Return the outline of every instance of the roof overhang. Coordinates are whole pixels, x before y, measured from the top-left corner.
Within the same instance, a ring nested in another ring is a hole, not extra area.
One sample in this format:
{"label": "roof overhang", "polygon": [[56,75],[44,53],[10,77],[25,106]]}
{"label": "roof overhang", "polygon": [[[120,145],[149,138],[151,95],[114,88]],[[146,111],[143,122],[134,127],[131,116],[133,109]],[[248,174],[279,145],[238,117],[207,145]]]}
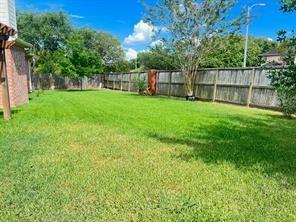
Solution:
{"label": "roof overhang", "polygon": [[32,48],[33,46],[33,45],[21,39],[17,38],[17,39],[11,41],[7,41],[6,43],[6,47],[4,48],[8,49],[14,46],[21,48],[28,49],[28,48]]}
{"label": "roof overhang", "polygon": [[16,35],[17,32],[12,28],[2,23],[0,23],[0,47],[1,49],[5,49],[10,48],[12,44],[8,42],[9,37],[11,37],[15,35]]}
{"label": "roof overhang", "polygon": [[3,34],[7,35],[8,36],[12,36],[16,35],[17,31],[10,27],[2,23],[0,23],[0,33]]}

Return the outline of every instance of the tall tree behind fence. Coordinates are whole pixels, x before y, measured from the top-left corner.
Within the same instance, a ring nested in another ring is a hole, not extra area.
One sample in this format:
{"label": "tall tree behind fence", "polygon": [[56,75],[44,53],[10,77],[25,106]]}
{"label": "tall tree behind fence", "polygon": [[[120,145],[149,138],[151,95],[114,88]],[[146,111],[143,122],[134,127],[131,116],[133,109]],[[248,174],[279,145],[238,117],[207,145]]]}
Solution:
{"label": "tall tree behind fence", "polygon": [[[270,81],[267,77],[267,73],[272,69],[252,68],[225,68],[221,69],[200,69],[195,82],[195,95],[198,99],[238,104],[242,105],[269,108],[275,108],[279,107],[279,102],[275,91],[270,85]],[[84,78],[82,82],[83,89],[95,89],[103,87],[109,89],[136,92],[138,91],[137,84],[137,79],[142,79],[148,81],[147,73],[113,73],[115,74],[95,75],[88,78]],[[185,97],[184,75],[178,71],[160,71],[158,75],[157,94],[160,95],[178,97]],[[36,75],[33,80],[33,85],[37,88],[42,86],[44,88],[71,89],[80,88],[80,81],[68,78],[61,78],[50,76]]]}

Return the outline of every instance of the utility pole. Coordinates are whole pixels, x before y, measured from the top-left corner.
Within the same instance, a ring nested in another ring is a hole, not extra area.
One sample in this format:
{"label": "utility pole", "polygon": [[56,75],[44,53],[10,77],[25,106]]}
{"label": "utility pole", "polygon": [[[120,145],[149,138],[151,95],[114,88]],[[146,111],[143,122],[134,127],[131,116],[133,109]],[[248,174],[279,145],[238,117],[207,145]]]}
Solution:
{"label": "utility pole", "polygon": [[247,66],[248,47],[249,35],[249,26],[250,22],[251,12],[254,7],[259,6],[263,7],[267,5],[264,3],[257,3],[253,5],[249,7],[248,6],[247,13],[246,28],[245,47],[244,54],[244,58],[243,67],[246,68]]}

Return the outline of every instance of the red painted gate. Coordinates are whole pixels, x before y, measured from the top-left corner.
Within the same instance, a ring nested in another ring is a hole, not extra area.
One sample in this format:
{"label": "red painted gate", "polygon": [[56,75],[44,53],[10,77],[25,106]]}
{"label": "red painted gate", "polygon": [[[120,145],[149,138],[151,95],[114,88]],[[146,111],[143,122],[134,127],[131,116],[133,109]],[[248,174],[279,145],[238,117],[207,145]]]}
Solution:
{"label": "red painted gate", "polygon": [[157,80],[158,80],[157,76],[159,72],[156,70],[149,70],[148,73],[148,82],[149,90],[151,94],[152,95],[156,95],[157,93]]}

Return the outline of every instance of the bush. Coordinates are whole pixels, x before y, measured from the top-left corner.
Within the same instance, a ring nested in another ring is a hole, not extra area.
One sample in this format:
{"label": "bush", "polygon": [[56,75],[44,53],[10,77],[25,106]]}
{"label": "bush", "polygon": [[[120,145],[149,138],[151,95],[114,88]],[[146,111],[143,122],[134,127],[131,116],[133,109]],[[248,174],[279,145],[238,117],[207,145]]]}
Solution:
{"label": "bush", "polygon": [[296,114],[296,65],[294,65],[285,70],[275,70],[271,72],[268,76],[270,78],[272,86],[275,88],[278,94],[281,104],[281,109],[284,115],[288,117],[292,117],[293,114]]}
{"label": "bush", "polygon": [[138,91],[140,95],[144,95],[146,94],[148,90],[148,86],[146,82],[146,79],[144,79],[138,78],[136,82],[137,84]]}

